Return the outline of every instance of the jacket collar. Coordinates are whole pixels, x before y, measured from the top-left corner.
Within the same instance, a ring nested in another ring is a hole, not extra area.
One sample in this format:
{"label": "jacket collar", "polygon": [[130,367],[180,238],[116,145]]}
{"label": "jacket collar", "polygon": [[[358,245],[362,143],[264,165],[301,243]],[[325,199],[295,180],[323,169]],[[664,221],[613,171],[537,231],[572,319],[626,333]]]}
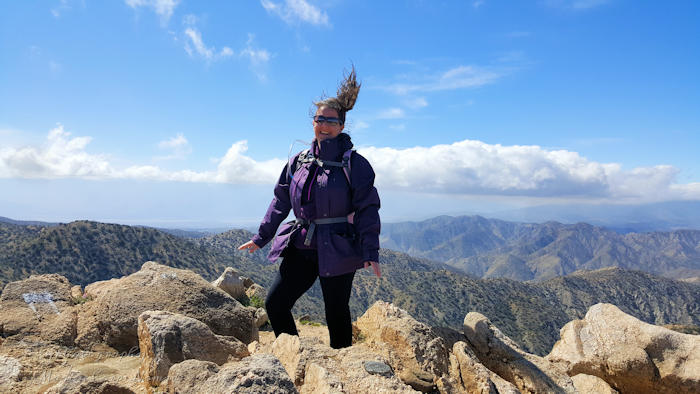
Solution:
{"label": "jacket collar", "polygon": [[312,143],[312,151],[315,156],[322,160],[339,161],[341,160],[344,152],[354,147],[349,135],[345,133],[340,133],[336,138],[324,140],[320,142],[320,153],[319,150],[319,145],[315,138]]}

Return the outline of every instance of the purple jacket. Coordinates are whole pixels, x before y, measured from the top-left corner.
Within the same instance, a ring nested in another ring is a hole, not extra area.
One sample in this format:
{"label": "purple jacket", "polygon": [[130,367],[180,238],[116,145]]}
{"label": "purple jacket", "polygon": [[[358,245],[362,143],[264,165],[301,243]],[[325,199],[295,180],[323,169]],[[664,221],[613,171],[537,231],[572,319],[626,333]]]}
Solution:
{"label": "purple jacket", "polygon": [[[274,197],[260,226],[257,234],[251,240],[261,248],[274,238],[268,260],[275,261],[282,255],[291,241],[297,248],[314,248],[318,250],[319,275],[326,277],[342,275],[363,267],[364,262],[371,261],[378,262],[380,220],[378,212],[380,201],[374,182],[375,174],[369,162],[357,152],[352,152],[350,164],[350,186],[342,167],[321,168],[312,163],[298,163],[299,153],[290,161],[292,169],[288,171],[289,162],[285,167],[274,190]],[[315,139],[312,144],[314,155],[322,160],[341,162],[344,152],[353,147],[349,134],[341,133],[337,138],[321,141],[320,152]],[[310,247],[302,245],[308,229],[293,222],[284,223],[275,237],[275,232],[291,210],[298,219],[313,220],[323,218],[345,217],[354,211],[354,224],[343,223],[316,225]]]}

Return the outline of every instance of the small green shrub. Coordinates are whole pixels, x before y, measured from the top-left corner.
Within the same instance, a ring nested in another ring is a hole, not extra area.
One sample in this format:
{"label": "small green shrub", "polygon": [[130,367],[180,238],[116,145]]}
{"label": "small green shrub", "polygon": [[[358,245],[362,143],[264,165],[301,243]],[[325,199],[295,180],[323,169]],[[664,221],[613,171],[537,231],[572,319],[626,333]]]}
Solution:
{"label": "small green shrub", "polygon": [[260,297],[256,295],[252,295],[249,299],[249,305],[256,308],[264,308],[265,306],[265,300]]}

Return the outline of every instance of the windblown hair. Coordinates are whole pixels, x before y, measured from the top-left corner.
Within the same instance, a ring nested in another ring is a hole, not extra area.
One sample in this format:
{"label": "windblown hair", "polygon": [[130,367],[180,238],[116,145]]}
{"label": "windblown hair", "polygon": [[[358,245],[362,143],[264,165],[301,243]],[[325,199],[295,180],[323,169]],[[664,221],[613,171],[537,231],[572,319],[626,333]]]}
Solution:
{"label": "windblown hair", "polygon": [[326,107],[334,109],[338,112],[338,117],[344,125],[346,112],[351,110],[354,106],[360,90],[361,84],[357,82],[355,69],[353,64],[351,71],[348,74],[344,73],[344,80],[338,88],[336,97],[326,98],[314,103],[317,108]]}

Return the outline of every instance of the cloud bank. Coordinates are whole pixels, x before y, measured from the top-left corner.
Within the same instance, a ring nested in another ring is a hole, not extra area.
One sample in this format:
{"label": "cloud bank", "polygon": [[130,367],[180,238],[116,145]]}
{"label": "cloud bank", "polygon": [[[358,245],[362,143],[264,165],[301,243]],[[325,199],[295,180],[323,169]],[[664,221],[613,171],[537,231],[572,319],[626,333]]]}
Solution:
{"label": "cloud bank", "polygon": [[[189,170],[169,171],[153,165],[136,165],[121,169],[115,168],[109,161],[108,155],[88,153],[86,149],[92,137],[72,137],[61,124],[48,133],[46,143],[41,146],[9,147],[0,148],[0,178],[56,179],[63,178],[78,178],[91,180],[112,179],[125,179],[242,184],[270,184],[276,180],[287,160],[275,159],[264,161],[257,161],[245,155],[247,148],[247,141],[238,141],[231,146],[222,158],[218,159],[216,169],[202,172]],[[176,153],[186,153],[191,149],[184,135],[179,135],[172,139],[159,143],[159,149],[169,149]]]}
{"label": "cloud bank", "polygon": [[[366,147],[359,150],[372,164],[376,173],[376,184],[381,189],[424,193],[475,196],[535,197],[553,199],[583,199],[603,201],[650,202],[656,201],[700,199],[700,183],[677,184],[678,169],[669,165],[623,169],[620,164],[590,161],[576,152],[564,150],[550,150],[537,146],[506,146],[471,140],[465,140],[449,144],[401,149]],[[216,167],[209,171],[169,171],[153,165],[136,165],[121,169],[114,168],[106,154],[90,154],[86,149],[91,137],[73,137],[60,125],[49,132],[44,145],[0,149],[0,178],[38,178],[127,179],[238,184],[274,184],[287,160],[280,159],[260,161],[247,155],[247,141],[236,141],[216,163]],[[177,149],[190,146],[182,134],[161,143],[161,148]]]}

